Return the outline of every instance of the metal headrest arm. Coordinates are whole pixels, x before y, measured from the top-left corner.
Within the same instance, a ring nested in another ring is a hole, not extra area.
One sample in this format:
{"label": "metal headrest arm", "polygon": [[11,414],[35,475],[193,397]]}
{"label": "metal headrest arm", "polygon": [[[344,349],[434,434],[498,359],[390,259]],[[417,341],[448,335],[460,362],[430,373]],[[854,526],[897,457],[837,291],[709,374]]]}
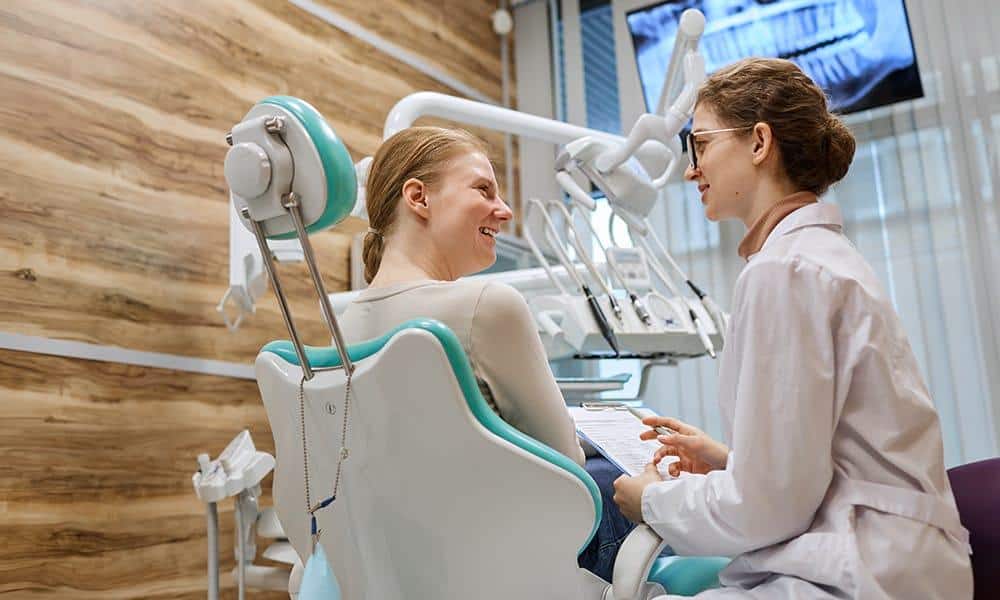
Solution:
{"label": "metal headrest arm", "polygon": [[[294,224],[296,232],[302,247],[305,260],[318,295],[325,322],[334,341],[346,372],[351,375],[354,370],[354,365],[348,354],[346,343],[341,332],[327,294],[303,220],[298,196],[292,191],[282,197],[282,205],[289,214]],[[274,289],[284,321],[289,333],[306,380],[312,379],[314,372],[307,358],[305,350],[294,323],[273,259],[260,223],[251,218],[249,208],[244,207],[241,212],[251,225],[262,255],[265,269]]]}

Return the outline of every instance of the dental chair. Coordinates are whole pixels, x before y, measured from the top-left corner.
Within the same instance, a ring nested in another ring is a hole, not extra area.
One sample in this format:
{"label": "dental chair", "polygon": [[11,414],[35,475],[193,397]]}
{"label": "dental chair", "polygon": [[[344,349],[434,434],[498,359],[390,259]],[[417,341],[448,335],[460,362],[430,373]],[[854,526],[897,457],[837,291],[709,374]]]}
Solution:
{"label": "dental chair", "polygon": [[[645,581],[664,543],[646,526],[638,526],[624,543],[616,562],[612,585],[577,566],[577,556],[596,532],[603,504],[596,484],[582,468],[554,450],[512,428],[491,411],[481,395],[467,359],[455,334],[433,319],[407,322],[379,339],[348,346],[343,341],[315,263],[307,234],[339,223],[353,207],[356,191],[355,173],[346,149],[315,109],[294,97],[271,97],[256,105],[227,137],[232,147],[226,159],[225,173],[238,214],[256,238],[292,340],[267,343],[255,361],[256,376],[275,442],[274,504],[285,534],[304,564],[315,548],[314,526],[344,598],[380,600],[422,599],[644,599],[664,593],[662,585]],[[291,317],[266,241],[298,235],[335,347],[304,347]],[[289,592],[298,593],[294,573]]]}
{"label": "dental chair", "polygon": [[[595,532],[602,504],[596,485],[579,465],[507,425],[485,404],[457,337],[438,321],[409,322],[382,338],[347,349],[355,363],[346,443],[341,438],[345,377],[341,370],[319,371],[341,365],[336,349],[306,349],[307,358],[318,374],[304,386],[305,425],[309,448],[309,470],[314,499],[333,481],[341,446],[349,447],[349,458],[343,462],[340,498],[316,515],[328,557],[346,598],[472,598],[491,599],[530,598],[563,599],[602,598],[608,583],[577,567],[577,556]],[[274,342],[264,347],[255,364],[258,381],[276,444],[275,506],[288,538],[302,557],[310,553],[309,521],[305,513],[304,475],[298,393],[302,370],[289,342]],[[637,576],[648,565],[632,564]]]}

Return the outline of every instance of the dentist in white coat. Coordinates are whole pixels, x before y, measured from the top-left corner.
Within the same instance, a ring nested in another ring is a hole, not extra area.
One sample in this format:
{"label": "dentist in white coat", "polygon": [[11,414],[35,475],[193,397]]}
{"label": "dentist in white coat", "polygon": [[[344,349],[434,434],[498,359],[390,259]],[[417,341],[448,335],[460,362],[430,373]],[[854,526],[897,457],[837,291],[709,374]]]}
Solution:
{"label": "dentist in white coat", "polygon": [[969,599],[974,594],[966,531],[961,525],[945,469],[939,420],[900,321],[870,266],[843,234],[839,209],[816,199],[846,174],[856,147],[851,133],[828,109],[823,92],[790,61],[749,58],[712,75],[700,90],[689,145],[693,162],[684,175],[698,186],[708,219],[740,218],[749,230],[739,249],[747,263],[736,283],[726,347],[722,357],[719,391],[726,445],[675,419],[651,418],[646,424],[671,427],[680,433],[658,438],[663,445],[655,458],[679,456],[671,468],[676,477],[664,481],[652,465],[642,475],[617,479],[615,500],[629,519],[649,524],[679,555],[723,555],[734,559],[719,575],[723,588],[703,592],[698,598],[750,598]]}

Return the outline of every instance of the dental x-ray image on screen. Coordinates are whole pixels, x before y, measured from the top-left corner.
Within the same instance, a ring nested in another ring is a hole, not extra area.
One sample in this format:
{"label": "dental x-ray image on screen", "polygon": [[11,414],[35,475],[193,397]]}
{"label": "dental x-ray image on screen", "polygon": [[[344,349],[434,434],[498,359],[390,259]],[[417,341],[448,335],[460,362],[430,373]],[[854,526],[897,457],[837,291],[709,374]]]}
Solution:
{"label": "dental x-ray image on screen", "polygon": [[844,114],[924,96],[903,0],[674,0],[630,12],[626,18],[632,37],[647,109],[655,109],[667,70],[679,16],[687,8],[697,8],[705,14],[707,23],[700,47],[705,57],[708,73],[748,56],[780,57],[794,61],[827,93],[834,111]]}

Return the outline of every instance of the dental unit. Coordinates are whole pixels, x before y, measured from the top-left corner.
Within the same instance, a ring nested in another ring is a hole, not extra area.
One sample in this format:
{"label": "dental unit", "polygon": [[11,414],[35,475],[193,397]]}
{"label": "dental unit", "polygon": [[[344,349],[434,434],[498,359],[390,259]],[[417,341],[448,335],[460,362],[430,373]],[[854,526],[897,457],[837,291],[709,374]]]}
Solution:
{"label": "dental unit", "polygon": [[[458,338],[442,323],[424,318],[404,323],[381,338],[347,346],[316,266],[309,235],[335,225],[349,214],[359,192],[354,166],[342,143],[314,108],[299,99],[279,96],[260,101],[233,130],[224,170],[238,216],[258,245],[291,340],[267,343],[255,361],[256,376],[275,444],[273,500],[282,531],[297,556],[288,584],[291,597],[396,600],[419,598],[505,600],[515,597],[541,597],[559,600],[647,600],[681,583],[671,581],[676,565],[699,565],[700,558],[657,557],[665,543],[646,526],[638,526],[619,549],[611,584],[577,566],[577,555],[593,538],[602,510],[601,493],[581,466],[504,423],[485,403]],[[298,239],[334,346],[312,347],[304,345],[291,314],[268,244],[269,240]],[[209,494],[215,472],[205,460],[193,483],[206,503],[222,497]],[[468,548],[489,545],[491,555],[505,556],[503,566]],[[434,469],[399,468],[402,455],[413,464],[434,464]],[[420,373],[419,386],[407,377],[384,377],[391,372]],[[568,261],[563,269],[572,279],[586,276]],[[420,408],[399,419],[400,408],[418,404]],[[456,496],[454,473],[462,473],[462,492]],[[447,566],[448,577],[428,577]],[[527,514],[520,508],[526,502],[537,509]],[[498,481],[519,481],[519,486],[496,485]],[[433,535],[428,535],[427,523],[435,523]]]}
{"label": "dental unit", "polygon": [[[625,222],[634,246],[641,247],[651,270],[676,299],[683,296],[656,256],[662,256],[696,296],[712,320],[712,325],[699,318],[699,312],[690,307],[684,312],[707,353],[714,358],[717,351],[709,333],[713,328],[721,337],[726,319],[712,299],[690,280],[659,239],[647,218],[662,189],[680,164],[682,154],[678,135],[690,119],[694,108],[697,87],[705,78],[704,58],[697,51],[698,41],[705,28],[705,17],[697,10],[687,10],[681,16],[671,58],[671,70],[665,79],[659,102],[663,116],[656,114],[643,114],[630,131],[624,144],[612,144],[596,137],[584,137],[567,144],[557,160],[557,182],[574,202],[583,209],[593,211],[594,205],[586,199],[588,195],[570,174],[574,171],[581,173],[602,192],[611,206],[612,214]],[[647,175],[642,165],[631,159],[642,145],[657,142],[670,157],[662,172],[654,178]],[[678,84],[678,65],[683,65],[684,81],[676,100],[671,104],[667,104],[671,92]],[[653,291],[651,296],[667,307],[671,304],[659,292]]]}

